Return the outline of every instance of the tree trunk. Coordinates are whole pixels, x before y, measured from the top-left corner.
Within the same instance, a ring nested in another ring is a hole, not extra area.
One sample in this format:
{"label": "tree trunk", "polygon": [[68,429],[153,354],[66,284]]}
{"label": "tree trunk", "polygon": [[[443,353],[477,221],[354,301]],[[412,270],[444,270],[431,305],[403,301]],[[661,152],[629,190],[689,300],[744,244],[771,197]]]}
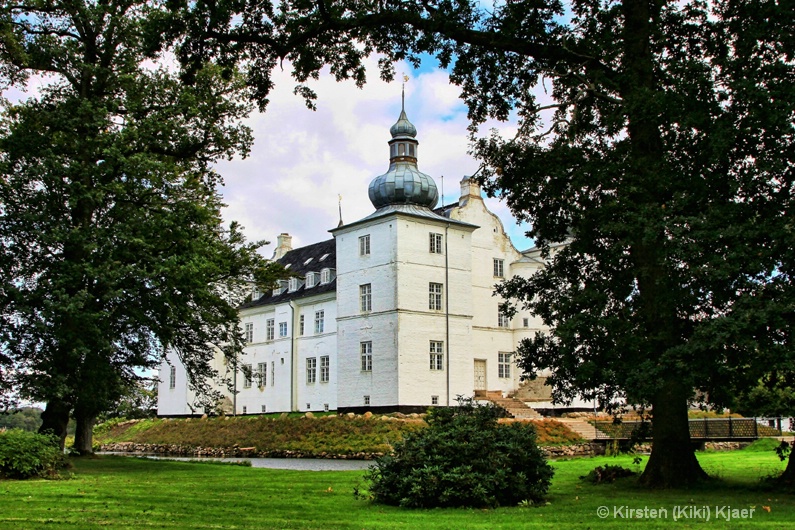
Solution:
{"label": "tree trunk", "polygon": [[795,486],[795,461],[793,458],[793,453],[795,453],[795,441],[790,444],[790,451],[788,459],[787,467],[783,473],[778,479],[779,483],[790,487]]}
{"label": "tree trunk", "polygon": [[76,427],[75,434],[74,449],[82,456],[93,454],[93,428],[96,421],[96,414],[79,411],[75,415]]}
{"label": "tree trunk", "polygon": [[687,390],[674,382],[666,382],[656,396],[653,403],[652,416],[653,440],[652,451],[647,465],[639,481],[645,485],[658,488],[672,488],[685,487],[708,478],[696,458],[690,437],[687,410]]}
{"label": "tree trunk", "polygon": [[38,431],[40,434],[54,434],[59,440],[59,444],[62,451],[64,449],[69,419],[70,406],[62,400],[57,398],[52,398],[47,404],[44,411],[41,414],[42,424]]}

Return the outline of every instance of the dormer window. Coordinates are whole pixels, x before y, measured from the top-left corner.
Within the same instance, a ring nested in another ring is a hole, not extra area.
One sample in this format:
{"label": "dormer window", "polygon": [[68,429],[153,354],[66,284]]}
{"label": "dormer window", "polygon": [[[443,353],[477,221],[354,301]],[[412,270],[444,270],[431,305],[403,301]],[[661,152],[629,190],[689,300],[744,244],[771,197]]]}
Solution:
{"label": "dormer window", "polygon": [[327,268],[325,268],[321,270],[320,284],[327,284],[331,282],[333,278],[333,269]]}
{"label": "dormer window", "polygon": [[295,292],[301,287],[302,283],[300,279],[296,278],[290,278],[288,284],[289,293],[290,292]]}
{"label": "dormer window", "polygon": [[307,289],[312,288],[316,285],[318,273],[314,272],[308,272],[305,277],[306,287]]}
{"label": "dormer window", "polygon": [[287,280],[279,280],[276,288],[274,288],[273,292],[273,296],[277,296],[281,294],[287,289],[288,285],[288,284]]}

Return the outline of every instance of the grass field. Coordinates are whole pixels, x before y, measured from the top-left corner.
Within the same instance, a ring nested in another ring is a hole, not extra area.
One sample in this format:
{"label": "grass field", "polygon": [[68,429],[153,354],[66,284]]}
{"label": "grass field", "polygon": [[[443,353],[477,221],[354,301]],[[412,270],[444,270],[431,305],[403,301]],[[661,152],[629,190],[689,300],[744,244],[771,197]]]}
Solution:
{"label": "grass field", "polygon": [[[321,472],[276,470],[107,456],[73,461],[71,480],[0,481],[0,528],[251,528],[450,529],[473,528],[493,529],[540,528],[668,528],[793,528],[795,524],[795,495],[760,488],[759,478],[780,472],[784,466],[771,451],[741,451],[729,453],[699,453],[699,461],[715,479],[708,487],[682,491],[653,491],[637,489],[630,477],[612,484],[592,485],[578,479],[598,465],[615,464],[633,468],[631,456],[583,458],[555,462],[556,474],[545,506],[487,509],[410,510],[376,505],[354,498],[353,489],[360,483],[362,472]],[[666,517],[654,519],[628,519],[630,509],[645,509],[667,509]],[[731,511],[717,509],[754,510],[751,519],[725,520]],[[600,506],[608,507],[606,519],[596,514]]]}

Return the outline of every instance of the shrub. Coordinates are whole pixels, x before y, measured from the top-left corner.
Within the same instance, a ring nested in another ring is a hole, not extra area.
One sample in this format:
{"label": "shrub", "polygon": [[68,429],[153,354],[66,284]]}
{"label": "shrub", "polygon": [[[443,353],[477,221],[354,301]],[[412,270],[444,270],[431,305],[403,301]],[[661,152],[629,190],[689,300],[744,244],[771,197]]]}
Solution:
{"label": "shrub", "polygon": [[23,479],[38,476],[51,476],[66,466],[66,460],[60,448],[58,439],[52,436],[23,431],[18,429],[15,429],[0,433],[0,477],[7,478]]}
{"label": "shrub", "polygon": [[607,483],[611,483],[620,478],[628,477],[637,475],[637,472],[617,465],[606,465],[597,467],[584,476],[581,476],[580,479],[594,484]]}
{"label": "shrub", "polygon": [[534,427],[529,423],[498,424],[500,409],[491,405],[478,406],[470,399],[459,398],[459,407],[433,409],[427,417],[428,427],[405,435],[403,440],[395,443],[393,453],[378,459],[364,477],[369,483],[369,493],[375,502],[410,507],[454,507],[458,506],[491,507],[502,505],[515,505],[522,501],[539,502],[548,490],[553,472],[537,445]]}

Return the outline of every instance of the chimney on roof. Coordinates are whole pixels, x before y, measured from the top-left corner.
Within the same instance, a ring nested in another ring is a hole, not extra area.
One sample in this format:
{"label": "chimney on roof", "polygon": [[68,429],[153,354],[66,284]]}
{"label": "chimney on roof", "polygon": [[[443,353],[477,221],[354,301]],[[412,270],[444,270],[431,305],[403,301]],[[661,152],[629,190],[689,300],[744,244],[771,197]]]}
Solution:
{"label": "chimney on roof", "polygon": [[464,176],[460,183],[461,187],[461,196],[459,200],[459,206],[463,206],[471,199],[478,199],[482,200],[481,194],[482,190],[475,177]]}
{"label": "chimney on roof", "polygon": [[274,252],[273,260],[277,260],[282,258],[286,253],[292,250],[292,243],[291,245],[292,237],[287,233],[281,233],[277,238],[277,246]]}

